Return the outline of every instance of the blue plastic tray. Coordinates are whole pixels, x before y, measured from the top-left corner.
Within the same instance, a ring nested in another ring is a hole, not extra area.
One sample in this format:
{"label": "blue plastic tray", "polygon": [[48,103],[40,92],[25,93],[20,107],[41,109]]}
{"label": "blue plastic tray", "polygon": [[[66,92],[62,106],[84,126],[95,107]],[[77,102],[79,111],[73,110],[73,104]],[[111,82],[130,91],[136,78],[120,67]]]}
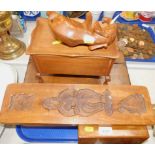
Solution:
{"label": "blue plastic tray", "polygon": [[[132,24],[136,24],[142,29],[144,29],[149,32],[149,33],[152,38],[154,43],[155,43],[155,36],[154,32],[151,27],[150,27],[144,23],[139,20],[135,21],[130,21],[130,22],[123,19],[124,18],[119,17],[116,21],[120,23],[129,24],[134,25]],[[153,57],[149,59],[133,59],[127,58],[124,60],[129,61],[144,62],[155,62],[155,57]],[[114,13],[113,18],[114,18],[120,13],[122,12],[120,11],[118,11]],[[147,22],[147,24],[150,24],[150,22]],[[154,22],[155,24],[155,20],[154,18]]]}
{"label": "blue plastic tray", "polygon": [[42,126],[38,127],[32,127],[20,126],[16,126],[16,131],[19,137],[25,141],[28,142],[38,142],[36,143],[42,142],[59,143],[77,143],[78,141],[78,128],[76,127],[43,127]]}

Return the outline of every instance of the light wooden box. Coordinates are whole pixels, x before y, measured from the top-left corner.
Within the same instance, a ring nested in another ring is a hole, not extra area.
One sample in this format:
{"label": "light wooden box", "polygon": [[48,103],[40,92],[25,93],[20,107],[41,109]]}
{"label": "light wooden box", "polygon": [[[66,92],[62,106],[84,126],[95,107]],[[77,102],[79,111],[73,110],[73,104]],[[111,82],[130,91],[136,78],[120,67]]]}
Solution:
{"label": "light wooden box", "polygon": [[106,49],[102,48],[94,51],[89,51],[87,46],[81,45],[82,46],[73,47],[69,47],[63,44],[61,44],[53,45],[54,37],[48,23],[47,19],[43,18],[38,18],[37,21],[36,27],[33,32],[32,34],[31,43],[27,51],[27,55],[28,53],[32,58],[35,63],[37,70],[41,75],[56,74],[82,75],[101,76],[109,76],[112,66],[114,62],[119,56],[119,52],[117,48],[116,41],[112,44]]}

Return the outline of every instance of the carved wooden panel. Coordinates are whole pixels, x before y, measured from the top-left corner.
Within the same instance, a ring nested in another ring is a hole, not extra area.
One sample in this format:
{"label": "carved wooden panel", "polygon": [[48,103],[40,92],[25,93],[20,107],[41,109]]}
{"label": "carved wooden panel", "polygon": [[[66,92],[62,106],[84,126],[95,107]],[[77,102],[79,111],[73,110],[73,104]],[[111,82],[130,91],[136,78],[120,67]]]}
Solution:
{"label": "carved wooden panel", "polygon": [[8,85],[4,99],[3,106],[1,111],[0,120],[1,123],[16,124],[91,124],[114,125],[147,125],[155,123],[155,116],[153,112],[148,93],[146,88],[142,87],[134,86],[112,86],[90,85],[48,84],[14,84],[9,86]]}

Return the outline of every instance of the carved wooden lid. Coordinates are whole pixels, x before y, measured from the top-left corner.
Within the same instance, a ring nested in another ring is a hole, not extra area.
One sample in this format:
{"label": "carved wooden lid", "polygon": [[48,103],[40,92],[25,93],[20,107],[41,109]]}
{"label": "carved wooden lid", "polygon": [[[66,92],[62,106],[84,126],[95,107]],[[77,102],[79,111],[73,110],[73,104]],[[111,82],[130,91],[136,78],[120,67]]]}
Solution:
{"label": "carved wooden lid", "polygon": [[88,47],[83,45],[74,47],[70,47],[66,45],[62,44],[57,44],[53,45],[53,41],[55,40],[54,36],[48,24],[48,20],[45,18],[41,18],[41,17],[37,19],[36,27],[33,31],[31,37],[31,41],[30,45],[27,50],[27,54],[33,55],[36,54],[42,54],[57,55],[61,56],[78,57],[104,57],[113,58],[115,59],[119,57],[119,53],[118,49],[116,45],[116,41],[112,44],[106,49],[104,48],[92,51],[89,50]]}
{"label": "carved wooden lid", "polygon": [[8,86],[5,95],[0,115],[0,123],[9,124],[35,124],[54,125],[58,124],[63,125],[82,124],[115,125],[151,125],[155,123],[155,114],[154,114],[147,89],[145,87],[124,85],[119,86],[105,85],[98,85],[64,84],[28,84],[13,84]]}

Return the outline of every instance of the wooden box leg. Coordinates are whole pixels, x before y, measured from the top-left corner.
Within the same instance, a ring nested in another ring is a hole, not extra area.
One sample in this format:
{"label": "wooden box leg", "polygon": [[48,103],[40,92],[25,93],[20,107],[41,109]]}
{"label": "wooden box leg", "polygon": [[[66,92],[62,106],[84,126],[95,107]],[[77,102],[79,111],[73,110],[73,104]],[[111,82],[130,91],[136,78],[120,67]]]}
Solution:
{"label": "wooden box leg", "polygon": [[105,76],[105,80],[104,84],[108,84],[109,81],[110,83],[111,79],[110,74],[109,76]]}
{"label": "wooden box leg", "polygon": [[39,81],[39,83],[43,83],[44,82],[40,73],[36,73],[36,77]]}

